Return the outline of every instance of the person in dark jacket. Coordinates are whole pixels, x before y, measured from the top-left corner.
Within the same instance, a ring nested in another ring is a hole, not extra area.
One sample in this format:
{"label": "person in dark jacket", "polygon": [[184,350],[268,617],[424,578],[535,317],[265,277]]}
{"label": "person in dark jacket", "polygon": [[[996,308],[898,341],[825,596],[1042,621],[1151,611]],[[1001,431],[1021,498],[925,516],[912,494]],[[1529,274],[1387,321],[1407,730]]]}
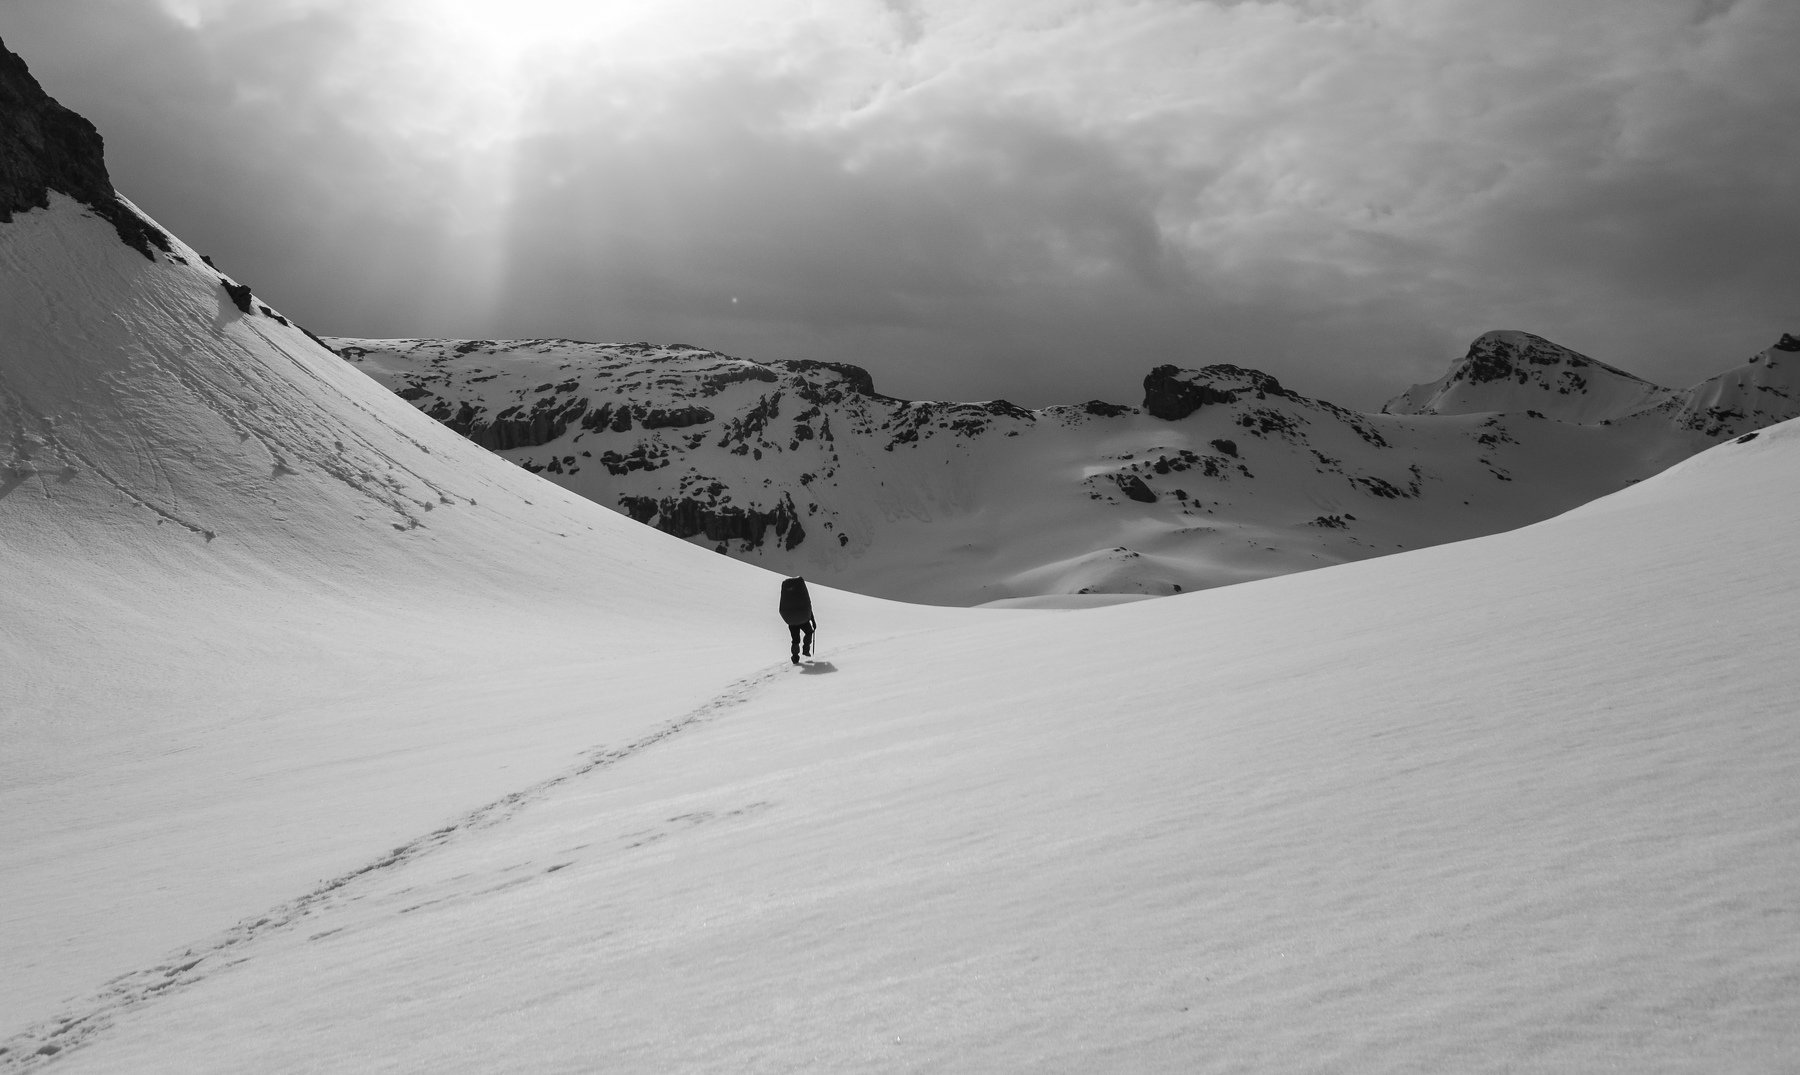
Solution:
{"label": "person in dark jacket", "polygon": [[783,580],[779,608],[781,616],[789,628],[791,640],[791,662],[798,665],[802,652],[811,657],[816,624],[808,592],[803,577],[794,577]]}

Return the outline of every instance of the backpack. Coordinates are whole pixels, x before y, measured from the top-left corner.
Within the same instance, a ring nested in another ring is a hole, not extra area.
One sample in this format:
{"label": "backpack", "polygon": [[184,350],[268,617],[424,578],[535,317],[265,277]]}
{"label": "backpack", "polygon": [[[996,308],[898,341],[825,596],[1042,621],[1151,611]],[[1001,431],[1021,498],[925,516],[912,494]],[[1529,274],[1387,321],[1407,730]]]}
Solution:
{"label": "backpack", "polygon": [[809,595],[803,577],[784,578],[782,585],[779,608],[783,621],[790,625],[806,624],[814,619]]}

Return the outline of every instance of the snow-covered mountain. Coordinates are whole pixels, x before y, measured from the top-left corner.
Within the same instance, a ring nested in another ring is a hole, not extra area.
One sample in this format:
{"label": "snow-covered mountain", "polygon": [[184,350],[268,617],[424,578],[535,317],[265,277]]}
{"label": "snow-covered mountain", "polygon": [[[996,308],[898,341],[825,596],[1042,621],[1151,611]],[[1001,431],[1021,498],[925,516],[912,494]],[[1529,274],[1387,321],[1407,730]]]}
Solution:
{"label": "snow-covered mountain", "polygon": [[1773,346],[1749,359],[1745,364],[1699,384],[1675,396],[1673,421],[1682,428],[1696,431],[1713,438],[1730,438],[1793,417],[1800,404],[1800,339],[1786,334]]}
{"label": "snow-covered mountain", "polygon": [[1514,529],[1626,486],[1725,437],[1800,414],[1800,402],[1769,380],[1789,367],[1766,356],[1747,370],[1764,381],[1672,392],[1522,332],[1486,334],[1440,382],[1415,387],[1380,414],[1362,414],[1296,393],[1266,374],[1229,365],[1149,370],[1140,406],[1093,402],[1031,410],[1008,403],[909,402],[880,394],[866,371],[846,364],[747,361],[695,347],[553,341],[329,340],[343,357],[452,429],[566,488],[671,534],[747,561],[878,596],[955,605],[1091,594],[1168,595]]}
{"label": "snow-covered mountain", "polygon": [[[638,525],[478,448],[356,372],[174,237],[141,250],[96,206],[45,174],[0,233],[0,968],[0,1071],[160,1073],[370,1071],[1781,1071],[1800,1050],[1793,893],[1800,888],[1800,740],[1791,733],[1800,674],[1779,643],[1800,628],[1800,565],[1786,554],[1800,514],[1800,422],[1746,434],[1582,509],[1511,533],[1160,601],[1069,613],[914,607],[816,587],[823,650],[811,665],[788,665],[774,576]],[[1279,399],[1269,383],[1215,376],[1244,394],[1151,430]],[[3,106],[0,142],[8,173],[43,156]],[[1286,406],[1338,438],[1355,425]],[[5,91],[37,90],[0,66]]]}
{"label": "snow-covered mountain", "polygon": [[1467,353],[1437,381],[1416,385],[1384,405],[1383,413],[1410,415],[1537,412],[1558,421],[1587,424],[1618,418],[1670,401],[1677,393],[1529,333],[1507,330],[1486,333],[1472,343]]}
{"label": "snow-covered mountain", "polygon": [[1740,366],[1684,390],[1664,388],[1525,332],[1506,331],[1487,333],[1472,344],[1467,354],[1438,381],[1412,387],[1383,406],[1385,414],[1428,415],[1532,411],[1563,422],[1612,424],[1696,432],[1711,441],[1730,438],[1800,415],[1800,341],[1788,334]]}

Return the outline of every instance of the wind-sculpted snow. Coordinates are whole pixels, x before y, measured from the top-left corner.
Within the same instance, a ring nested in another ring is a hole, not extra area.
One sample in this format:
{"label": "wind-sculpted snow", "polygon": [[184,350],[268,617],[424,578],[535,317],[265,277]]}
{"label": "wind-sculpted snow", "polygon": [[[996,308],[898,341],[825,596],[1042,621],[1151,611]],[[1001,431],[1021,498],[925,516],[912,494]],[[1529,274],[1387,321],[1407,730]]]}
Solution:
{"label": "wind-sculpted snow", "polygon": [[1296,393],[1265,373],[1228,364],[1154,367],[1144,378],[1142,407],[1100,401],[1030,410],[1002,400],[976,403],[908,401],[880,395],[866,371],[846,364],[748,361],[696,347],[551,341],[335,340],[346,359],[448,427],[571,490],[668,533],[742,559],[885,597],[958,604],[1079,594],[1168,595],[1524,526],[1640,480],[1722,437],[1796,414],[1779,350],[1737,379],[1681,396],[1525,333],[1490,333],[1440,383],[1416,388],[1376,416]]}

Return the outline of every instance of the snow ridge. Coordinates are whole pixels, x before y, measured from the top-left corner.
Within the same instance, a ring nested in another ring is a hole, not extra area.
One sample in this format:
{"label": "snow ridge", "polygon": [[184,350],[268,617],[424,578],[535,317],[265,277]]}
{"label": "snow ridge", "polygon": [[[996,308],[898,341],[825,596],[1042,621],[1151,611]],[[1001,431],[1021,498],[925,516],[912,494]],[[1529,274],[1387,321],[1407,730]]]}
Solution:
{"label": "snow ridge", "polygon": [[1749,359],[1746,363],[1685,391],[1673,402],[1679,405],[1672,418],[1676,425],[1718,439],[1731,438],[1784,420],[1800,410],[1800,340],[1786,333],[1776,344]]}

